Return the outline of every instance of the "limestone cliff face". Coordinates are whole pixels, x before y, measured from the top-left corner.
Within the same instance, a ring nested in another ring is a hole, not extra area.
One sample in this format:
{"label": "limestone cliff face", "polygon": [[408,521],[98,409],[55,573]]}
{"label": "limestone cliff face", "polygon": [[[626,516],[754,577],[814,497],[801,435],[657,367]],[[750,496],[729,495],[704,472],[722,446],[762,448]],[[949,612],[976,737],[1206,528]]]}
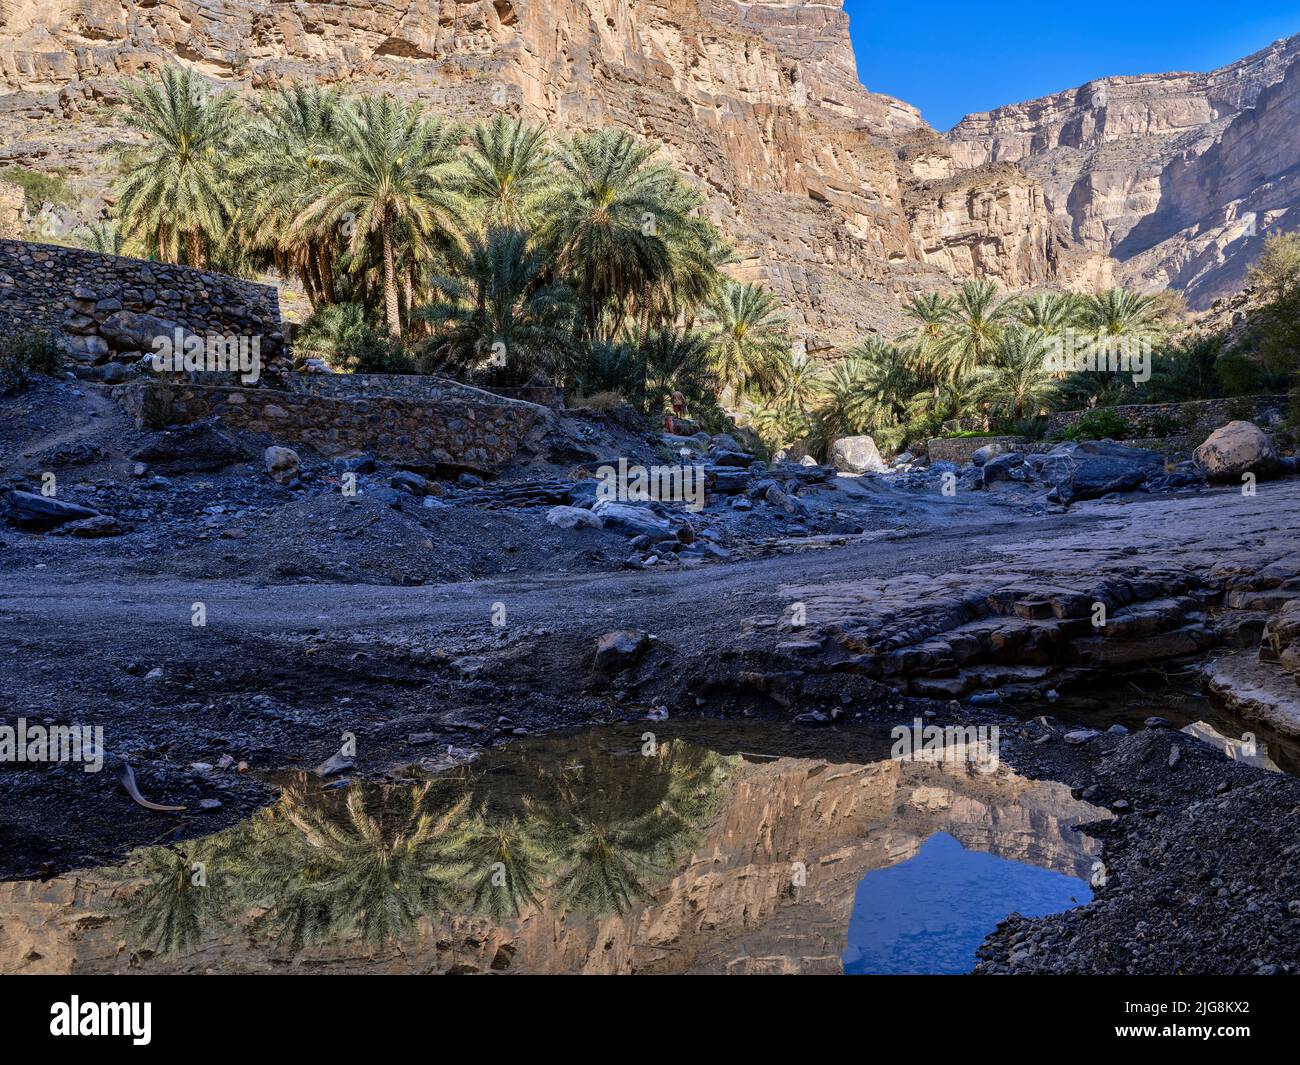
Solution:
{"label": "limestone cliff face", "polygon": [[887,330],[897,324],[899,296],[977,275],[1019,286],[1057,279],[1044,196],[1024,174],[967,177],[969,211],[922,183],[948,177],[955,168],[950,150],[907,104],[862,88],[840,0],[737,3],[732,0],[343,0],[334,3],[166,0],[146,6],[119,0],[0,0],[0,125],[0,161],[94,171],[97,149],[109,135],[98,107],[117,98],[116,79],[164,62],[180,60],[222,83],[243,88],[269,86],[294,77],[420,97],[464,119],[508,108],[562,131],[610,124],[662,142],[675,165],[694,175],[710,197],[710,210],[737,235],[748,257],[738,271],[747,278],[764,278],[794,306],[808,348],[853,341],[865,327]]}
{"label": "limestone cliff face", "polygon": [[1171,285],[1185,290],[1192,305],[1199,308],[1239,287],[1268,227],[1293,228],[1299,221],[1294,170],[1300,165],[1300,36],[1295,36],[1209,74],[1182,73],[1106,78],[1063,93],[967,117],[946,135],[957,165],[973,169],[995,162],[1014,162],[1041,182],[1048,209],[1086,249],[1118,259],[1118,279],[1150,290]]}
{"label": "limestone cliff face", "polygon": [[21,233],[21,223],[24,206],[24,194],[21,188],[8,182],[0,181],[0,239],[17,239]]}

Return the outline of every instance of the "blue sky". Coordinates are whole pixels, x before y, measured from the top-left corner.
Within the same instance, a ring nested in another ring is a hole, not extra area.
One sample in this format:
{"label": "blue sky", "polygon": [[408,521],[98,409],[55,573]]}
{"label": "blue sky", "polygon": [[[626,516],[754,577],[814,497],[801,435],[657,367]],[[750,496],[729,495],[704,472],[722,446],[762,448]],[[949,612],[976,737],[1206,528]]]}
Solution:
{"label": "blue sky", "polygon": [[920,108],[927,122],[942,132],[966,114],[1037,97],[1107,75],[1212,69],[1259,50],[1274,40],[1300,32],[1300,0],[1240,0],[1236,3],[1158,0],[1030,5],[1006,0],[931,0],[927,3],[886,3],[879,0],[846,0],[860,78],[872,90],[896,96]]}

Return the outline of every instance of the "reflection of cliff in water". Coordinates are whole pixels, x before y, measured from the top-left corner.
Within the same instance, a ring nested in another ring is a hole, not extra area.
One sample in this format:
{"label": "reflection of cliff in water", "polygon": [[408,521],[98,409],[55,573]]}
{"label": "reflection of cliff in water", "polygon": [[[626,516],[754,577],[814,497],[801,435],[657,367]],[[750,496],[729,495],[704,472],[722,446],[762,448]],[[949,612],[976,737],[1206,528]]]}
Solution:
{"label": "reflection of cliff in water", "polygon": [[534,740],[428,782],[326,789],[314,777],[290,780],[279,802],[238,827],[205,839],[138,851],[121,867],[37,882],[0,884],[0,972],[226,971],[821,972],[838,972],[857,884],[866,872],[905,861],[935,832],[948,832],[966,847],[1086,878],[1097,847],[1070,827],[1103,815],[1056,784],[1030,782],[1003,769],[988,776],[963,766],[877,760],[877,754],[782,757],[721,753],[755,745],[744,729],[732,729],[729,742],[662,739],[644,756],[639,728]]}

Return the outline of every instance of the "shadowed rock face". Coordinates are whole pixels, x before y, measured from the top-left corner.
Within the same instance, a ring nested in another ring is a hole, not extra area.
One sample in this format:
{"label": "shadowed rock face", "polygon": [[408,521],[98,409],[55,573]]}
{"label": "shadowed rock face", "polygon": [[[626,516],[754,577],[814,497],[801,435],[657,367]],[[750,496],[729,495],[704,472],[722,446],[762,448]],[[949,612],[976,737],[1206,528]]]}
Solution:
{"label": "shadowed rock face", "polygon": [[[0,885],[0,972],[263,971],[291,966],[309,971],[430,972],[504,970],[515,972],[839,972],[857,885],[866,872],[906,861],[935,832],[947,832],[969,848],[1087,879],[1097,846],[1071,828],[1106,814],[1071,798],[1064,785],[1024,780],[1004,768],[985,774],[968,764],[885,761],[863,764],[806,758],[759,758],[708,754],[688,761],[694,773],[707,768],[707,816],[661,878],[644,884],[644,897],[620,913],[610,909],[563,914],[555,904],[563,889],[546,892],[544,901],[500,922],[477,916],[421,917],[399,942],[376,947],[338,941],[290,952],[275,947],[254,922],[256,907],[221,928],[204,926],[186,953],[161,957],[144,948],[118,908],[123,900],[160,881],[139,876],[147,866],[139,857],[124,869],[63,876],[48,883],[22,882]],[[672,784],[664,794],[618,776],[601,776],[621,819],[637,818],[656,803],[674,802]],[[555,740],[543,743],[562,775],[610,756]],[[279,822],[311,837],[326,798],[289,798],[291,816]],[[389,822],[372,789],[365,810],[382,825],[385,839],[397,839],[403,820]],[[274,866],[276,834],[242,858],[245,865]],[[793,886],[795,862],[807,869],[805,885]],[[544,818],[549,800],[531,792]],[[209,869],[216,887],[219,861]]]}
{"label": "shadowed rock face", "polygon": [[1209,73],[1178,73],[1106,78],[1051,96],[967,117],[945,136],[959,166],[980,167],[995,162],[1015,162],[1041,182],[1049,209],[1086,248],[1120,259],[1119,280],[1145,288],[1184,288],[1193,307],[1201,308],[1240,287],[1269,227],[1292,229],[1300,219],[1293,209],[1300,195],[1295,172],[1300,156],[1300,36],[1292,36],[1239,61]]}
{"label": "shadowed rock face", "polygon": [[1103,281],[1101,256],[1073,256],[1073,240],[1048,215],[1038,181],[1011,167],[954,176],[949,150],[908,104],[862,88],[840,0],[739,4],[726,0],[481,0],[396,4],[380,0],[346,0],[330,5],[177,0],[147,7],[102,0],[11,0],[0,23],[0,84],[11,93],[0,128],[16,162],[41,168],[49,160],[91,173],[101,167],[96,151],[112,133],[101,113],[88,123],[80,118],[119,98],[117,79],[165,62],[185,62],[222,84],[263,88],[291,79],[331,82],[419,97],[462,119],[507,108],[565,132],[609,124],[661,141],[673,164],[697,177],[709,197],[709,210],[737,237],[745,258],[738,270],[744,279],[764,279],[794,306],[808,348],[852,342],[867,326],[887,332],[899,328],[898,297],[978,275],[1015,288],[1055,280],[1090,289]]}

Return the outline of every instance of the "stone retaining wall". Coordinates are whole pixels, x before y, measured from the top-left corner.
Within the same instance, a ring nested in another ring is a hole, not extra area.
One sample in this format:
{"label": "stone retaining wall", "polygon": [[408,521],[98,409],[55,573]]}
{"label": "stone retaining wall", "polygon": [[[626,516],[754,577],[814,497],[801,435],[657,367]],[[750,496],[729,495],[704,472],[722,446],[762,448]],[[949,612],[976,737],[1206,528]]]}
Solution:
{"label": "stone retaining wall", "polygon": [[291,390],[322,396],[353,398],[366,394],[421,399],[453,398],[458,395],[495,396],[559,409],[563,407],[564,390],[560,388],[527,386],[517,388],[483,389],[435,375],[378,374],[373,373],[297,373],[288,381]]}
{"label": "stone retaining wall", "polygon": [[[1263,395],[1251,397],[1229,398],[1181,403],[1127,405],[1101,409],[1123,418],[1134,429],[1145,427],[1165,430],[1146,434],[1152,436],[1166,436],[1179,435],[1198,436],[1202,440],[1215,430],[1234,420],[1250,420],[1266,429],[1281,423],[1285,416],[1288,400],[1287,395]],[[1053,432],[1072,427],[1090,410],[1054,412],[1048,416],[1048,432]]]}
{"label": "stone retaining wall", "polygon": [[231,430],[268,433],[278,444],[303,445],[325,456],[368,452],[383,460],[416,469],[469,470],[491,474],[510,463],[530,429],[551,415],[544,407],[492,397],[492,402],[460,396],[452,400],[367,396],[350,400],[264,387],[250,388],[193,384],[168,378],[120,385],[112,392],[142,430],[189,423],[212,415]]}
{"label": "stone retaining wall", "polygon": [[980,437],[936,438],[928,440],[926,447],[927,454],[931,463],[943,461],[952,462],[958,465],[969,463],[974,452],[980,448],[990,444],[1002,444],[1009,450],[1023,450],[1024,438],[1013,436],[984,436]]}
{"label": "stone retaining wall", "polygon": [[0,329],[49,328],[58,333],[61,345],[75,361],[91,368],[113,361],[132,364],[144,353],[152,354],[152,337],[173,334],[178,327],[189,335],[259,338],[262,378],[274,384],[290,366],[281,324],[277,290],[273,287],[185,267],[96,253],[82,249],[0,239]]}

